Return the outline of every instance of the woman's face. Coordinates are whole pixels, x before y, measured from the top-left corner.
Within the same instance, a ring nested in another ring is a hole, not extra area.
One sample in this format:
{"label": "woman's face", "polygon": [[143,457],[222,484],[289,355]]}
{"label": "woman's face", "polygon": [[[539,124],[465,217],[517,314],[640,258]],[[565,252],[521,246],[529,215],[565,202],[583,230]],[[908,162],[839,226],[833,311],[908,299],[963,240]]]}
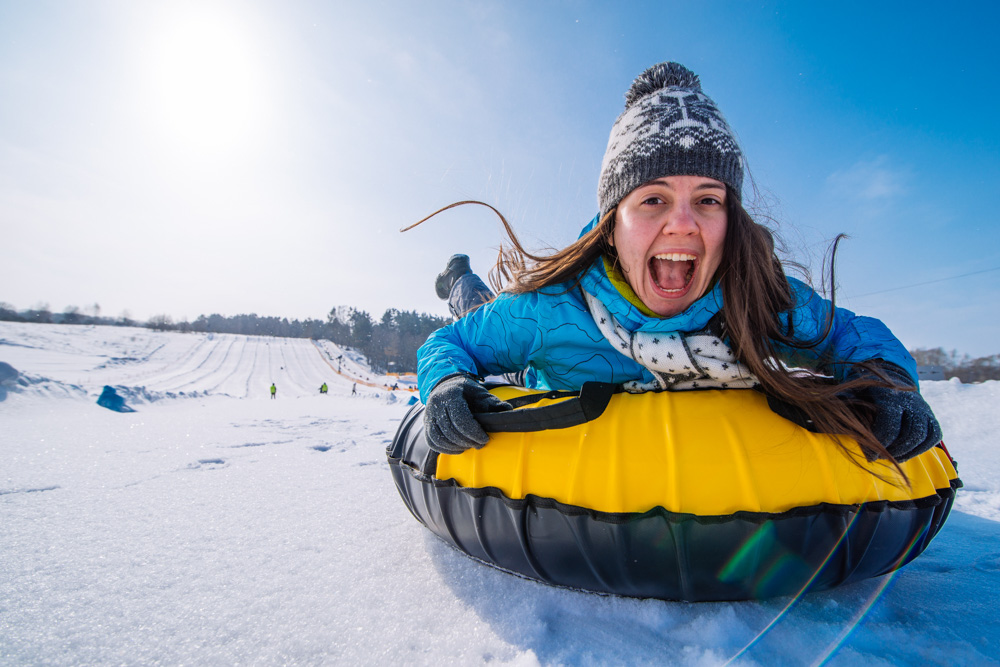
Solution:
{"label": "woman's face", "polygon": [[622,270],[630,286],[648,308],[661,317],[673,316],[682,312],[708,291],[721,261],[727,227],[726,190],[722,182],[701,176],[668,176],[646,183],[629,193],[617,206],[613,242],[619,256]]}

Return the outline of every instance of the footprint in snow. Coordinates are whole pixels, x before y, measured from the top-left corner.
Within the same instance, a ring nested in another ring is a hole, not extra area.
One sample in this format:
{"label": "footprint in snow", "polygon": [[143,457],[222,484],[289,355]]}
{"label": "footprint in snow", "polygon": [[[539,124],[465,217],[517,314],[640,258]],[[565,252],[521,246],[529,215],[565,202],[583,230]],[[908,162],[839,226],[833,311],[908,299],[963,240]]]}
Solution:
{"label": "footprint in snow", "polygon": [[249,442],[242,444],[229,446],[231,448],[237,449],[242,448],[249,448],[273,445],[287,444],[293,442],[293,440],[283,439],[285,440],[277,440],[265,442]]}
{"label": "footprint in snow", "polygon": [[55,485],[57,486],[53,486],[34,488],[26,488],[3,490],[5,489],[0,489],[0,496],[6,495],[19,494],[36,493],[50,491],[59,489],[62,487]]}
{"label": "footprint in snow", "polygon": [[211,459],[201,459],[194,463],[188,465],[186,469],[193,470],[210,470],[223,468],[229,466],[225,459],[217,458]]}

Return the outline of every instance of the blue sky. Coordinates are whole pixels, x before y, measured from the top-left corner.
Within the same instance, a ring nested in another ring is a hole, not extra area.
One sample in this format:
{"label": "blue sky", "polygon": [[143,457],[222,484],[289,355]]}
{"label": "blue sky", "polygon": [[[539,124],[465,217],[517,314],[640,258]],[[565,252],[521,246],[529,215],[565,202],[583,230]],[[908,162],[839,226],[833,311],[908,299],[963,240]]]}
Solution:
{"label": "blue sky", "polygon": [[818,268],[832,237],[846,231],[837,267],[840,305],[883,319],[909,347],[943,347],[976,356],[1000,353],[1000,231],[994,221],[1000,139],[994,27],[1000,14],[994,3],[927,3],[641,2],[170,2],[0,0],[0,300],[22,309],[46,302],[53,311],[98,303],[105,315],[193,317],[214,312],[323,318],[333,305],[351,305],[379,317],[389,307],[446,314],[431,285],[449,255],[465,251],[482,270],[494,260],[501,230],[485,210],[453,210],[404,235],[398,229],[455,200],[480,199],[500,208],[530,247],[564,246],[595,213],[597,177],[608,134],[631,80],[651,63],[674,59],[694,69],[739,136],[760,196],[756,211],[775,220],[790,256]]}

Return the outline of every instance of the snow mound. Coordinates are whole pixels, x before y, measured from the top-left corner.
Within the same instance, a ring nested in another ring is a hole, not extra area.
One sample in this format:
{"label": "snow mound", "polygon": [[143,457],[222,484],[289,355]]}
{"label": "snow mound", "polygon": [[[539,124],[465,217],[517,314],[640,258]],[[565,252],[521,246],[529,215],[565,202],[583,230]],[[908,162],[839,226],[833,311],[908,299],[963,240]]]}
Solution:
{"label": "snow mound", "polygon": [[158,391],[149,389],[143,386],[112,385],[116,392],[125,399],[126,402],[132,404],[138,404],[142,403],[149,404],[164,400],[202,398],[210,395],[209,391],[180,391],[176,392],[168,391]]}
{"label": "snow mound", "polygon": [[67,398],[84,399],[88,398],[88,392],[83,386],[29,373],[19,373],[15,381],[6,383],[5,387],[10,392],[32,397],[49,398]]}

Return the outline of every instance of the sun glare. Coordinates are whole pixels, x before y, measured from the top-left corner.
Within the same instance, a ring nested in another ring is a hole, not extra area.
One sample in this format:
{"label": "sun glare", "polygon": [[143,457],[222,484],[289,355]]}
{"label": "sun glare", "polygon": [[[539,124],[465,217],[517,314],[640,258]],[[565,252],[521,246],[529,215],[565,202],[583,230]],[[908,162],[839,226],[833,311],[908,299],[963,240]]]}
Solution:
{"label": "sun glare", "polygon": [[224,154],[246,143],[256,134],[262,117],[261,71],[252,48],[251,37],[237,16],[210,12],[195,5],[189,12],[162,26],[160,34],[153,40],[149,72],[154,118],[169,146],[203,157]]}

